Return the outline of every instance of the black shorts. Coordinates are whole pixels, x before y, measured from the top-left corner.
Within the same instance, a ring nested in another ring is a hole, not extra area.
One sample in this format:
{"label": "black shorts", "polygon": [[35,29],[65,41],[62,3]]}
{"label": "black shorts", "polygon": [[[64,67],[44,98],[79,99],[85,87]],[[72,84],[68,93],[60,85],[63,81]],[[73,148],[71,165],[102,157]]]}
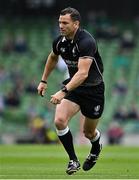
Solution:
{"label": "black shorts", "polygon": [[73,102],[74,102],[80,106],[81,111],[83,115],[89,118],[94,119],[100,118],[103,112],[104,106],[104,93],[105,89],[103,81],[102,83],[96,86],[86,87],[82,86],[78,87],[70,92],[66,95],[65,99],[67,99]]}

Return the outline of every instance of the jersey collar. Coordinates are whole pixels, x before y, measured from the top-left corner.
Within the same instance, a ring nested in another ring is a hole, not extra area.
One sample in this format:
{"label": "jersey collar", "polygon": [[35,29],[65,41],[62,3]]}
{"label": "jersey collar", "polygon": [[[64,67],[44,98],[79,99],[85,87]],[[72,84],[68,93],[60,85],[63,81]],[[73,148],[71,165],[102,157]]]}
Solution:
{"label": "jersey collar", "polygon": [[81,29],[79,27],[74,37],[73,41],[76,42],[78,39],[79,34],[81,31]]}
{"label": "jersey collar", "polygon": [[[70,40],[71,42],[72,43],[77,41],[79,34],[81,31],[81,30],[82,29],[78,28],[75,35],[73,40]],[[69,40],[65,38],[67,37],[63,36],[65,37],[62,37],[62,42],[67,41]]]}

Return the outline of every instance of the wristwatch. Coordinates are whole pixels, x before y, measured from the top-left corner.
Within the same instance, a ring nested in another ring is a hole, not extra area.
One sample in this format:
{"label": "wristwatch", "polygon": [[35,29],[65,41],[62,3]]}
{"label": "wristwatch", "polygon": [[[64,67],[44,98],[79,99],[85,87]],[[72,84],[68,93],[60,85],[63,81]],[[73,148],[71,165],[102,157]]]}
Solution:
{"label": "wristwatch", "polygon": [[68,91],[66,86],[63,86],[61,90],[63,92],[67,94],[69,91]]}

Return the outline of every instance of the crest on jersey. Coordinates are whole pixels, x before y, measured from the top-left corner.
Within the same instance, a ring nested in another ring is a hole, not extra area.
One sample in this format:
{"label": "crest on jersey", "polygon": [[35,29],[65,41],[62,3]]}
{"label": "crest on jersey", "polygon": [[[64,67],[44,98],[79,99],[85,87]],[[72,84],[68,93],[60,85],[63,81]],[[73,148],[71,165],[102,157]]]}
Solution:
{"label": "crest on jersey", "polygon": [[95,112],[98,112],[100,109],[100,105],[98,105],[94,107]]}

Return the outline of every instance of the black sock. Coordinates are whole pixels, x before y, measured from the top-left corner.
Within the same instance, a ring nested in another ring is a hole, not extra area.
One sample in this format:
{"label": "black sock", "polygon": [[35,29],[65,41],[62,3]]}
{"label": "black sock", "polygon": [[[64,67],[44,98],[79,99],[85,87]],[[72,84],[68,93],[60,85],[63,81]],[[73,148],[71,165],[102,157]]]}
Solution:
{"label": "black sock", "polygon": [[60,136],[58,136],[65,149],[69,156],[70,160],[77,160],[77,156],[76,156],[73,144],[73,138],[71,133],[70,130],[64,135]]}
{"label": "black sock", "polygon": [[91,141],[92,147],[90,153],[93,154],[99,154],[100,150],[100,145],[99,140],[100,142],[100,136],[96,141],[92,142]]}

